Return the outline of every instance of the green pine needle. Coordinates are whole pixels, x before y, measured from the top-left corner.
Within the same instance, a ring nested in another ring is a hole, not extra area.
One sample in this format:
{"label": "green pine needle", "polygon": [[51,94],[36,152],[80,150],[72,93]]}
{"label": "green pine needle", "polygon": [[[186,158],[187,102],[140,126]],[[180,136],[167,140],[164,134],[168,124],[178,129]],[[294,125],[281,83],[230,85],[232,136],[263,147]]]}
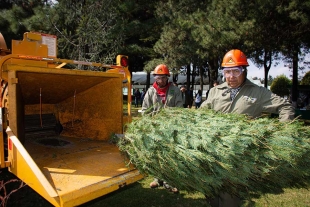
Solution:
{"label": "green pine needle", "polygon": [[277,192],[287,187],[306,186],[309,180],[310,152],[310,129],[299,121],[289,122],[280,122],[275,119],[264,118],[252,120],[243,115],[229,114],[224,114],[204,109],[194,110],[174,108],[168,108],[153,116],[146,115],[128,125],[124,139],[119,139],[118,144],[120,150],[126,153],[134,165],[143,173],[151,175],[164,180],[180,189],[201,192],[209,196],[216,196],[220,191],[245,197],[252,193],[260,194],[270,192]]}

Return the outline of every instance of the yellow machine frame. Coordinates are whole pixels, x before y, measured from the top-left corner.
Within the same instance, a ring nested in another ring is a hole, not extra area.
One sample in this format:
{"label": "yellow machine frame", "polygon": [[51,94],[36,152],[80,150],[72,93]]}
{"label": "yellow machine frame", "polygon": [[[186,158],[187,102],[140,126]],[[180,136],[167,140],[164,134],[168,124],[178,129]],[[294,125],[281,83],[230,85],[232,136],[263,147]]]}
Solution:
{"label": "yellow machine frame", "polygon": [[[122,156],[117,147],[108,141],[111,134],[122,134],[126,123],[131,121],[131,78],[127,65],[122,67],[122,62],[127,56],[121,55],[117,56],[117,65],[111,65],[81,61],[61,59],[55,57],[55,52],[50,53],[50,46],[42,43],[43,34],[29,32],[24,34],[23,41],[12,41],[12,53],[0,57],[0,73],[2,88],[1,113],[2,123],[0,145],[0,168],[7,168],[52,204],[56,206],[76,206],[116,190],[121,187],[140,180],[143,176],[131,165],[125,163],[126,158]],[[67,147],[47,147],[37,143],[45,139],[25,135],[25,117],[39,114],[37,122],[43,129],[42,118],[43,114],[54,114],[56,118],[64,127],[60,137],[56,136],[56,140],[69,143]],[[106,72],[102,72],[62,69],[65,65],[69,63],[107,68]],[[127,87],[128,94],[127,98],[128,110],[127,115],[123,116],[123,87]],[[6,160],[5,153],[4,137],[7,137],[8,155]]]}

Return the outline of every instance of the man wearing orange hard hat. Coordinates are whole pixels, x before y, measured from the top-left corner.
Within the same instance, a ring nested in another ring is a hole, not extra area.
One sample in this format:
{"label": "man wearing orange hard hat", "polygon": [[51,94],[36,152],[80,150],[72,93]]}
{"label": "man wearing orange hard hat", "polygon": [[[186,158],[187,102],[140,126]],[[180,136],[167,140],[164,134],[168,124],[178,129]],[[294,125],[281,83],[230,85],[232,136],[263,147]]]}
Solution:
{"label": "man wearing orange hard hat", "polygon": [[[182,94],[181,90],[178,87],[171,83],[169,83],[170,72],[167,66],[163,64],[159,64],[155,69],[153,73],[154,79],[155,80],[153,84],[147,91],[144,98],[142,106],[142,113],[156,113],[161,109],[167,107],[183,107],[183,103]],[[179,192],[177,188],[171,186],[166,182],[158,178],[154,178],[154,182],[153,180],[150,184],[150,188],[156,188],[162,186],[169,190],[170,192],[177,193]]]}
{"label": "man wearing orange hard hat", "polygon": [[226,53],[223,59],[222,64],[223,75],[226,81],[222,84],[210,89],[207,100],[201,104],[201,108],[205,107],[226,113],[230,113],[245,114],[253,118],[259,117],[264,112],[278,114],[281,121],[286,121],[294,119],[295,110],[291,104],[286,100],[274,94],[269,90],[263,87],[258,86],[247,79],[247,66],[249,66],[246,55],[241,50],[233,49]]}
{"label": "man wearing orange hard hat", "polygon": [[142,106],[142,112],[156,112],[160,110],[161,108],[170,107],[183,107],[182,96],[180,89],[169,82],[170,73],[168,67],[163,64],[159,64],[155,69],[153,73],[154,79],[155,80],[153,84],[147,91],[144,98]]}
{"label": "man wearing orange hard hat", "polygon": [[[245,114],[253,118],[259,117],[264,112],[279,114],[280,121],[286,121],[294,119],[294,115],[295,111],[291,104],[286,100],[274,94],[269,90],[263,87],[258,86],[247,79],[247,66],[249,66],[246,55],[241,50],[233,49],[226,53],[221,64],[223,72],[223,75],[226,81],[218,86],[211,88],[206,101],[203,102],[200,109],[207,108],[226,113],[230,113]],[[218,196],[211,199],[207,198],[212,207],[216,207],[220,206],[225,207],[237,207],[241,205],[242,199],[236,196],[223,192],[220,192]]]}

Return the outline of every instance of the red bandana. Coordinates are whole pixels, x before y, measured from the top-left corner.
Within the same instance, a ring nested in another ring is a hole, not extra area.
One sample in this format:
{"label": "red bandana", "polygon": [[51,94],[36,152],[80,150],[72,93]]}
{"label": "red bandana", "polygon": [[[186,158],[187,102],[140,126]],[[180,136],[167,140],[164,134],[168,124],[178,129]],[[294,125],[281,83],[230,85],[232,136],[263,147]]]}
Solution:
{"label": "red bandana", "polygon": [[156,89],[157,93],[161,98],[163,104],[165,104],[166,100],[166,93],[171,83],[169,83],[163,88],[159,88],[156,82],[154,82],[153,87]]}

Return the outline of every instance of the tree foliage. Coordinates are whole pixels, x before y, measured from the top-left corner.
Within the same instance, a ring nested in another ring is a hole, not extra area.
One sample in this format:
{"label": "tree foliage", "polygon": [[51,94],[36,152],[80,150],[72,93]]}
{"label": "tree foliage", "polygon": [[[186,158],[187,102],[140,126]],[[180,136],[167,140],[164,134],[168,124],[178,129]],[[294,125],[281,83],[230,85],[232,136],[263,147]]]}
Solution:
{"label": "tree foliage", "polygon": [[[59,53],[60,58],[77,59],[88,61],[113,62],[116,54],[121,53],[129,56],[130,70],[135,71],[144,70],[150,72],[159,62],[166,62],[171,69],[179,70],[192,64],[196,66],[197,71],[207,72],[210,83],[218,77],[218,71],[222,57],[228,50],[236,48],[243,50],[247,56],[253,60],[257,66],[264,66],[265,72],[264,80],[268,80],[268,73],[271,67],[284,57],[292,63],[292,67],[296,74],[298,60],[301,54],[307,54],[310,43],[309,39],[310,5],[309,0],[304,1],[296,0],[263,0],[250,2],[242,0],[209,0],[205,1],[183,0],[171,0],[159,1],[150,4],[148,0],[131,1],[94,0],[76,1],[72,0],[68,1],[62,0],[56,1],[44,0],[10,1],[0,1],[0,21],[1,31],[10,46],[10,40],[6,38],[22,39],[22,34],[26,31],[33,30],[58,35]],[[293,78],[296,83],[296,78],[293,74]]]}
{"label": "tree foliage", "polygon": [[268,86],[272,86],[271,85],[274,79],[270,74],[268,77],[268,82],[267,80]]}
{"label": "tree foliage", "polygon": [[149,72],[154,69],[156,65],[152,64],[152,68],[145,67],[146,63],[160,57],[153,49],[154,44],[159,38],[161,31],[162,26],[160,20],[155,17],[155,4],[150,4],[148,0],[142,0],[138,1],[124,1],[118,5],[120,17],[123,21],[122,27],[124,31],[126,38],[124,38],[124,46],[120,49],[120,53],[125,54],[129,56],[130,71],[132,72],[145,70]]}
{"label": "tree foliage", "polygon": [[118,15],[117,2],[111,0],[99,1],[94,0],[78,1],[68,1],[60,0],[53,4],[48,4],[49,1],[35,1],[39,3],[29,9],[25,9],[23,5],[13,4],[10,10],[2,10],[1,13],[6,13],[6,18],[9,23],[11,32],[19,34],[21,39],[24,32],[33,30],[38,32],[55,34],[58,38],[58,56],[62,58],[73,59],[77,59],[92,62],[97,62],[114,63],[116,55],[120,50],[124,42],[124,32],[121,26],[122,22]]}
{"label": "tree foliage", "polygon": [[309,87],[310,83],[310,71],[306,73],[302,79],[300,83],[300,85],[308,85]]}
{"label": "tree foliage", "polygon": [[291,95],[290,94],[290,89],[292,85],[292,81],[289,79],[284,75],[280,75],[280,76],[275,77],[270,87],[270,90],[274,93],[282,97]]}
{"label": "tree foliage", "polygon": [[287,187],[300,186],[306,185],[309,181],[308,167],[310,163],[308,158],[310,150],[310,136],[309,129],[300,122],[284,123],[274,119],[265,118],[250,120],[245,115],[224,114],[205,109],[191,110],[172,108],[166,108],[151,118],[147,115],[129,125],[125,134],[125,138],[118,141],[121,150],[129,156],[130,160],[141,172],[158,177],[183,190],[198,191],[210,197],[214,196],[222,192],[227,192],[238,196],[247,197],[251,192],[259,195],[269,192],[278,192]]}
{"label": "tree foliage", "polygon": [[117,2],[111,0],[99,1],[94,0],[78,1],[71,1],[59,0],[57,4],[52,7],[51,12],[47,15],[53,27],[53,29],[59,37],[59,51],[61,56],[71,59],[76,59],[93,62],[100,62],[113,63],[117,53],[124,41],[124,33],[120,26],[122,22],[118,19]]}
{"label": "tree foliage", "polygon": [[8,48],[11,48],[11,39],[22,39],[24,32],[31,30],[27,27],[29,26],[27,22],[29,18],[33,17],[35,14],[35,10],[44,6],[47,2],[42,0],[38,0],[20,1],[22,0],[14,1],[5,0],[0,2],[0,31],[3,35],[6,41]]}

